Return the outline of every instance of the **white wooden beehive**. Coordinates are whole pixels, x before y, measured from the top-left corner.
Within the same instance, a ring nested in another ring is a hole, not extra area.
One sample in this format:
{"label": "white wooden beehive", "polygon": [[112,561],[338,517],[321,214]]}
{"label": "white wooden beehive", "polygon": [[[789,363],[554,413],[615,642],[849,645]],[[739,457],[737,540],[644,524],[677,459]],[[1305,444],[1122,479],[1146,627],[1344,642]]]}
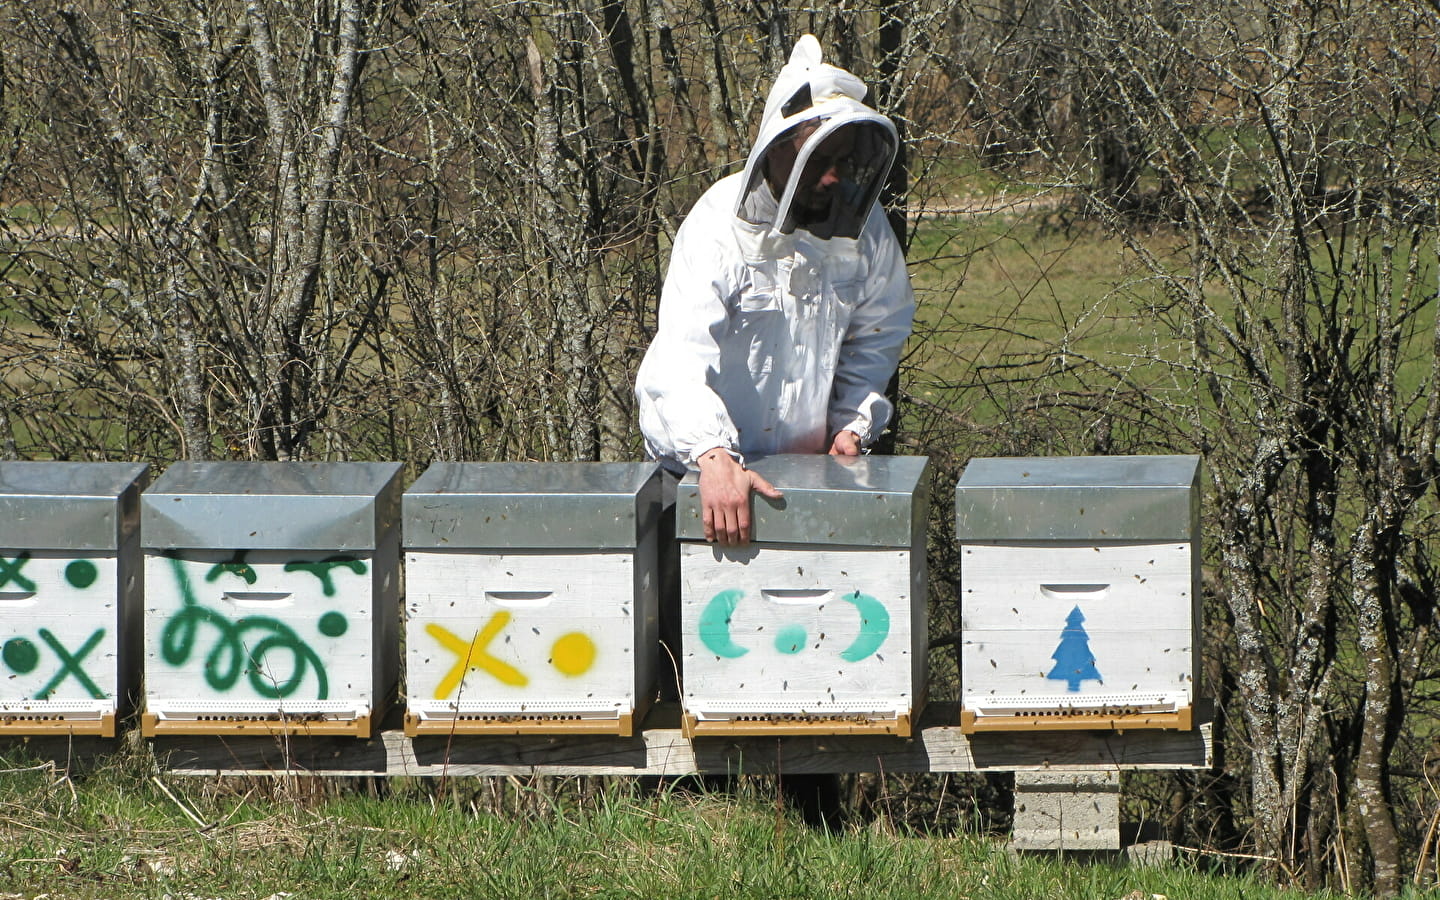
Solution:
{"label": "white wooden beehive", "polygon": [[268,733],[368,736],[394,695],[398,679],[399,463],[194,462],[173,464],[142,497],[141,531],[146,574],[144,735]]}
{"label": "white wooden beehive", "polygon": [[138,539],[139,494],[149,476],[147,464],[55,462],[0,462],[0,645],[0,736],[64,733],[114,737],[118,720],[132,711],[139,682],[139,657],[141,574]]}
{"label": "white wooden beehive", "polygon": [[972,459],[956,487],[957,538],[961,551],[962,650],[961,655],[962,723],[963,730],[1191,728],[1199,665],[1199,459],[1190,455],[1135,457],[1008,458]]}
{"label": "white wooden beehive", "polygon": [[704,543],[697,475],[691,472],[681,484],[677,500],[677,534],[680,538],[684,724],[688,734],[882,733],[908,735],[923,703],[928,659],[925,540],[928,481],[927,458],[866,456],[846,459],[817,455],[779,455],[749,461],[749,465],[786,494],[781,502],[754,497],[751,545],[739,549]]}
{"label": "white wooden beehive", "polygon": [[661,485],[659,467],[653,463],[434,463],[403,496],[406,556],[406,730],[408,734],[633,733],[654,699],[658,595],[656,561]]}

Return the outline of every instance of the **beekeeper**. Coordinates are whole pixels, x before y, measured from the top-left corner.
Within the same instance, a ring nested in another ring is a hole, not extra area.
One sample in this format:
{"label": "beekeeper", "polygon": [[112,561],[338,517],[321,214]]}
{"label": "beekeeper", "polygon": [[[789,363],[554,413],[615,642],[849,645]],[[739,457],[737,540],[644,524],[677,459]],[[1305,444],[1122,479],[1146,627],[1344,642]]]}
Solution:
{"label": "beekeeper", "polygon": [[698,467],[706,539],[728,545],[750,541],[750,491],[777,498],[780,492],[744,464],[747,456],[781,453],[858,454],[878,436],[894,411],[884,392],[912,323],[913,296],[902,252],[877,199],[899,143],[893,122],[863,103],[867,86],[846,70],[824,63],[818,41],[808,34],[799,40],[767,99],[756,142],[743,171],[722,179],[703,194],[677,233],[661,299],[658,331],[639,369],[636,388],[641,427],[649,454],[677,465]]}

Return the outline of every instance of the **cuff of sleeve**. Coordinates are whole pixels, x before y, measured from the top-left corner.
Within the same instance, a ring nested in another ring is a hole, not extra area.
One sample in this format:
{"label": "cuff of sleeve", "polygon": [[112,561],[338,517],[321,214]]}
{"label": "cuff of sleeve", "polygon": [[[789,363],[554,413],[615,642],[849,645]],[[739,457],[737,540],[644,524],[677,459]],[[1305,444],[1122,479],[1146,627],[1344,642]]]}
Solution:
{"label": "cuff of sleeve", "polygon": [[831,435],[837,434],[841,431],[849,431],[857,435],[862,447],[869,446],[873,439],[869,428],[869,424],[864,418],[858,418],[846,423],[840,423],[832,428]]}
{"label": "cuff of sleeve", "polygon": [[692,468],[698,468],[698,460],[704,455],[714,449],[722,449],[744,467],[745,461],[743,454],[721,442],[714,442],[707,444],[697,444],[695,448],[691,450],[687,464]]}

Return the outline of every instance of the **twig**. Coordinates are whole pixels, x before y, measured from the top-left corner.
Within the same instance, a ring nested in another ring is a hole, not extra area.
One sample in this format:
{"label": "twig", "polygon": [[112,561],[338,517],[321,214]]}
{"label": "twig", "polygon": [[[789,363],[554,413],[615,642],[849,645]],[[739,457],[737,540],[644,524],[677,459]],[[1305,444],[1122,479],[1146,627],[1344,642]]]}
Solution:
{"label": "twig", "polygon": [[200,829],[202,834],[208,829],[206,823],[175,796],[161,780],[158,776],[152,776],[151,780],[180,810],[188,818]]}
{"label": "twig", "polygon": [[1173,845],[1174,850],[1200,855],[1207,855],[1243,859],[1247,859],[1278,863],[1279,859],[1272,856],[1221,851],[1201,848],[1192,848],[1179,845]]}
{"label": "twig", "polygon": [[0,769],[0,775],[17,774],[27,772],[31,772],[47,770],[53,770],[57,767],[53,761],[43,763],[33,766],[20,768]]}
{"label": "twig", "polygon": [[[1436,839],[1437,829],[1440,829],[1440,804],[1437,804],[1436,812],[1430,818],[1421,847],[1420,855],[1415,867],[1412,882],[1419,887],[1424,881],[1424,871],[1430,857],[1432,847],[1436,846]],[[1427,772],[1424,777],[1427,785],[1432,791],[1436,789]]]}

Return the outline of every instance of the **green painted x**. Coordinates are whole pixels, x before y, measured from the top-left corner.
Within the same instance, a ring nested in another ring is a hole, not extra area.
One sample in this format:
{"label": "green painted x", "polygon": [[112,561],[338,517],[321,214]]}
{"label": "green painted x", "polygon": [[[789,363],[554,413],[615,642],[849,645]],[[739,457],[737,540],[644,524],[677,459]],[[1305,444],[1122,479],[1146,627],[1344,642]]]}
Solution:
{"label": "green painted x", "polygon": [[0,556],[0,588],[12,581],[22,590],[29,591],[36,591],[36,583],[20,574],[19,570],[31,559],[30,551],[23,551],[13,560],[7,560]]}
{"label": "green painted x", "polygon": [[74,654],[70,653],[48,629],[42,628],[38,631],[40,636],[55,652],[61,661],[61,668],[50,682],[36,694],[36,699],[47,700],[65,678],[72,676],[87,690],[93,699],[102,699],[106,696],[80,666],[80,662],[88,655],[101,640],[105,633],[105,629],[97,629]]}

